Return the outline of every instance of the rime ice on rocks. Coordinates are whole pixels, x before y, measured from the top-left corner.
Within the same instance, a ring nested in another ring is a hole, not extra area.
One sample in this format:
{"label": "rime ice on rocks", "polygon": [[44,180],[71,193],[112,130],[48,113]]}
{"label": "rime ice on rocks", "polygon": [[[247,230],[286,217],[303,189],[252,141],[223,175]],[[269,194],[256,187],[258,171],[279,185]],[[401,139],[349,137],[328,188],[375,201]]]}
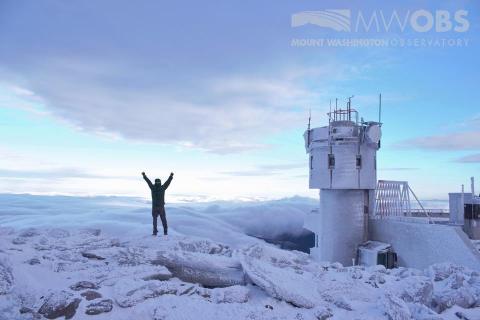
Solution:
{"label": "rime ice on rocks", "polygon": [[[148,236],[131,236],[120,242],[106,235],[85,234],[74,230],[66,232],[36,229],[24,244],[12,244],[11,240],[19,236],[19,232],[0,233],[0,314],[6,319],[35,319],[43,316],[47,318],[98,319],[161,319],[176,318],[196,320],[211,319],[348,319],[352,318],[371,319],[435,319],[454,310],[466,315],[480,311],[480,275],[464,267],[452,264],[438,264],[422,270],[404,268],[386,269],[382,266],[368,267],[345,267],[338,263],[318,263],[307,254],[295,251],[286,251],[264,243],[239,245],[235,250],[223,244],[205,239],[174,235],[162,240]],[[87,251],[103,257],[103,260],[85,258],[82,254]],[[26,261],[36,256],[40,263],[30,264]],[[56,268],[61,262],[67,265],[60,271]],[[44,245],[36,246],[40,240]]]}

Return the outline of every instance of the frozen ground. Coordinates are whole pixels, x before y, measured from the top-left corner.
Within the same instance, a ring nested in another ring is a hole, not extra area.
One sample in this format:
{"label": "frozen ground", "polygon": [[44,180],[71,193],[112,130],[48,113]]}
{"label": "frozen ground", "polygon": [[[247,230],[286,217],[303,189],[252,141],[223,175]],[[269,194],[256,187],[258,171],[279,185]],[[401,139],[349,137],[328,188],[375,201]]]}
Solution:
{"label": "frozen ground", "polygon": [[14,196],[2,195],[0,201],[0,319],[40,319],[44,318],[103,319],[384,319],[480,319],[480,275],[465,268],[449,264],[435,265],[425,270],[346,267],[333,263],[314,263],[306,254],[278,249],[246,234],[272,235],[290,230],[301,230],[301,220],[312,204],[310,200],[298,198],[260,203],[222,203],[172,206],[168,210],[172,233],[167,237],[151,237],[148,203],[138,199],[118,198],[86,198]]}

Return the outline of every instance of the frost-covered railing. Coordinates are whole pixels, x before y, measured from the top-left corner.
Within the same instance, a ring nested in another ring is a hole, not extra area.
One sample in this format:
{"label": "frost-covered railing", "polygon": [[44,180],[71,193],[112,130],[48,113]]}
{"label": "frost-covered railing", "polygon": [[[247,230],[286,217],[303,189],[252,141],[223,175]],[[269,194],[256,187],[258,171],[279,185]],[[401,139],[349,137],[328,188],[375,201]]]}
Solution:
{"label": "frost-covered railing", "polygon": [[403,217],[412,217],[412,211],[410,203],[410,195],[412,195],[420,207],[416,211],[420,210],[428,219],[429,223],[433,223],[428,213],[424,208],[413,191],[409,186],[407,181],[400,181],[378,180],[375,195],[376,199],[375,206],[374,218]]}

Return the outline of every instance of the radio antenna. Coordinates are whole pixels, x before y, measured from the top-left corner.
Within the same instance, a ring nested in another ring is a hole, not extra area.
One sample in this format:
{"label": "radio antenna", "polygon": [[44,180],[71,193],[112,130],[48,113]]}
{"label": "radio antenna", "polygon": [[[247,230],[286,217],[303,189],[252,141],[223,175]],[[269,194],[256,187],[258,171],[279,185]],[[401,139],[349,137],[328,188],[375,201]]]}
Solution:
{"label": "radio antenna", "polygon": [[334,119],[336,122],[337,118],[337,113],[338,103],[338,99],[337,97],[335,101],[335,106]]}
{"label": "radio antenna", "polygon": [[311,108],[309,108],[309,116],[308,123],[307,136],[308,146],[310,146],[310,139],[311,123]]}
{"label": "radio antenna", "polygon": [[380,92],[379,97],[379,119],[378,121],[381,126],[381,118],[382,102],[382,96]]}
{"label": "radio antenna", "polygon": [[328,113],[329,119],[329,126],[331,121],[332,107],[332,101],[330,98],[329,109],[329,115]]}

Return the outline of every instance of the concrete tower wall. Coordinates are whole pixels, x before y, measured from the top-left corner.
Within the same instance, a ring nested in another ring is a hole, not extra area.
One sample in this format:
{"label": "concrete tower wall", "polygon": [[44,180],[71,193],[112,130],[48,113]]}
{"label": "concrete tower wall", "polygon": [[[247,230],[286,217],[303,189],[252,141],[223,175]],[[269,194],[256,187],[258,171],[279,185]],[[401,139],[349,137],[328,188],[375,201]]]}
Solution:
{"label": "concrete tower wall", "polygon": [[318,219],[310,225],[305,227],[313,228],[318,240],[317,246],[311,249],[311,254],[316,258],[323,261],[340,262],[345,265],[352,265],[352,258],[355,258],[358,244],[364,241],[365,231],[365,222],[364,218],[365,190],[334,190],[322,189],[320,192],[320,212],[314,216]]}

